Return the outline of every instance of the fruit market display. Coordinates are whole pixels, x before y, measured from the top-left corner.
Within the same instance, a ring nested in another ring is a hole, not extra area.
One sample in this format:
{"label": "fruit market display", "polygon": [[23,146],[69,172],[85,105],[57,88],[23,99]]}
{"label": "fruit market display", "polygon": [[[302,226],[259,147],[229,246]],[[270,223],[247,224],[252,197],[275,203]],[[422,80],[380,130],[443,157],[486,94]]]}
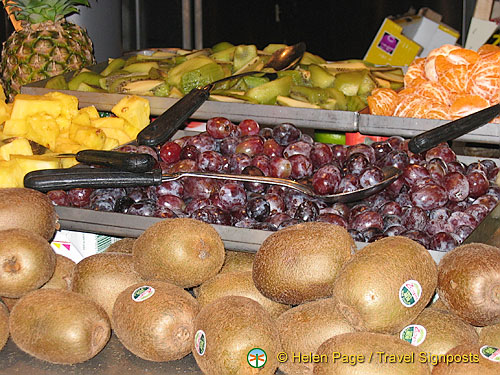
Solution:
{"label": "fruit market display", "polygon": [[426,58],[416,58],[410,65],[404,76],[404,88],[398,91],[388,88],[375,88],[367,100],[371,114],[377,115],[450,120],[462,117],[500,102],[500,46],[486,44],[481,47],[476,51],[453,45],[444,45],[431,51]]}
{"label": "fruit market display", "polygon": [[[476,243],[459,246],[448,252],[438,265],[421,243],[398,235],[379,239],[358,250],[346,229],[336,224],[313,222],[294,225],[280,230],[267,237],[255,254],[236,253],[224,248],[220,236],[209,224],[190,218],[173,218],[160,221],[147,228],[137,239],[126,239],[133,252],[106,252],[89,256],[64,272],[54,272],[58,266],[31,256],[42,248],[51,248],[48,241],[29,229],[29,223],[19,222],[15,228],[0,220],[0,236],[13,230],[36,236],[19,246],[16,238],[8,238],[0,249],[0,277],[3,281],[0,296],[9,303],[9,311],[0,301],[0,351],[10,336],[9,350],[14,346],[45,364],[71,365],[77,370],[80,363],[93,360],[93,366],[120,367],[122,363],[110,363],[107,355],[100,356],[100,351],[106,351],[112,333],[129,354],[142,359],[141,366],[147,372],[149,362],[174,362],[191,355],[201,372],[208,375],[260,373],[311,374],[445,374],[492,375],[500,372],[500,303],[498,296],[500,273],[500,248]],[[35,277],[60,278],[63,273],[70,283],[53,283],[50,289],[31,283]],[[49,200],[42,193],[18,187],[15,195],[39,199],[39,207]],[[16,205],[5,206],[4,210],[18,217]],[[49,214],[41,224],[49,229],[54,225]],[[14,286],[18,292],[15,299],[4,297]],[[161,259],[160,265],[151,264],[147,259]],[[276,258],[276,247],[287,256]],[[45,276],[46,269],[51,269],[55,276]],[[124,356],[125,367],[131,357]],[[321,242],[311,241],[320,235]]]}
{"label": "fruit market display", "polygon": [[0,66],[2,83],[9,100],[13,100],[13,96],[20,92],[20,88],[25,84],[61,74],[95,64],[92,43],[86,31],[78,25],[66,21],[65,16],[78,11],[78,5],[89,6],[89,2],[85,0],[54,0],[50,1],[30,0],[3,0],[3,5],[7,8],[16,29],[10,36],[3,46],[1,62]]}
{"label": "fruit market display", "polygon": [[[100,71],[90,71],[86,69],[73,75],[68,81],[62,76],[55,77],[46,83],[47,88],[59,90],[72,90],[102,93],[118,93],[179,98],[188,93],[193,89],[232,75],[251,71],[274,72],[272,68],[263,68],[272,53],[287,45],[281,44],[271,44],[259,51],[255,45],[233,45],[223,42],[211,48],[196,51],[176,50],[178,51],[158,50],[148,54],[139,54],[126,58],[111,59],[107,66]],[[328,62],[319,56],[306,52],[298,66],[293,69],[277,72],[277,79],[272,79],[261,74],[252,75],[218,84],[212,92],[209,99],[218,101],[238,103],[275,104],[284,106],[310,108],[357,111],[367,106],[366,98],[374,88],[383,87],[400,88],[403,84],[402,68],[388,66],[380,67],[358,60]]]}
{"label": "fruit market display", "polygon": [[[453,150],[444,143],[422,154],[414,154],[408,151],[406,139],[396,136],[375,143],[347,146],[318,143],[289,123],[270,128],[261,127],[250,118],[234,125],[228,118],[217,117],[207,120],[207,131],[168,142],[148,151],[158,160],[158,166],[164,172],[197,171],[263,175],[297,180],[311,184],[315,191],[321,194],[347,192],[370,186],[382,180],[381,167],[394,166],[403,170],[403,175],[383,191],[364,200],[348,204],[337,203],[329,204],[287,188],[261,184],[188,177],[149,187],[91,189],[87,188],[75,188],[67,191],[55,190],[47,193],[55,204],[95,210],[164,218],[191,217],[213,224],[274,231],[298,223],[316,221],[335,223],[347,229],[356,241],[371,242],[385,236],[402,235],[415,240],[432,250],[447,251],[461,243],[496,204],[500,196],[500,189],[496,183],[498,167],[493,160],[479,160],[468,165],[459,161]],[[126,145],[121,151],[137,152],[136,146]]]}
{"label": "fruit market display", "polygon": [[146,99],[135,96],[124,96],[112,109],[113,117],[101,117],[94,106],[79,108],[77,97],[59,92],[49,92],[42,95],[17,94],[12,103],[0,102],[0,139],[0,187],[23,187],[23,176],[30,171],[41,169],[68,168],[77,163],[74,157],[58,157],[59,152],[73,154],[84,149],[110,150],[135,139],[137,135],[150,121],[150,106]]}

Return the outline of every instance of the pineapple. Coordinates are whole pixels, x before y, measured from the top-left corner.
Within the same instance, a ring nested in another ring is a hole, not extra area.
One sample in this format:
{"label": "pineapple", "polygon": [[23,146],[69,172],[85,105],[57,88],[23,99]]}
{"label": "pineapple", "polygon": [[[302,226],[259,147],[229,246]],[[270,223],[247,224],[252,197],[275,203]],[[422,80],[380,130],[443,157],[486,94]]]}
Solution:
{"label": "pineapple", "polygon": [[7,0],[6,5],[12,9],[16,19],[21,21],[22,29],[14,32],[4,43],[0,68],[2,76],[2,83],[9,101],[13,100],[14,95],[20,92],[21,86],[36,81],[71,71],[77,70],[89,65],[95,64],[92,43],[85,30],[79,26],[66,21],[64,17],[69,14],[78,11],[76,5],[90,6],[88,0]]}

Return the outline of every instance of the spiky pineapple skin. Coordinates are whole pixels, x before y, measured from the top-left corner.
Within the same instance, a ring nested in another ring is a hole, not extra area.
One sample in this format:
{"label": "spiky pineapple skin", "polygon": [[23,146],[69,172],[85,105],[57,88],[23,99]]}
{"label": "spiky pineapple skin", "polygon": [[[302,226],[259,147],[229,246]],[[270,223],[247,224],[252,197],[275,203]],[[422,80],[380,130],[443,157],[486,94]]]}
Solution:
{"label": "spiky pineapple skin", "polygon": [[20,90],[21,86],[37,81],[95,64],[92,42],[85,30],[76,24],[66,22],[64,19],[56,22],[48,21],[37,24],[31,24],[23,22],[23,29],[15,32],[4,42],[0,67],[3,88],[11,101]]}

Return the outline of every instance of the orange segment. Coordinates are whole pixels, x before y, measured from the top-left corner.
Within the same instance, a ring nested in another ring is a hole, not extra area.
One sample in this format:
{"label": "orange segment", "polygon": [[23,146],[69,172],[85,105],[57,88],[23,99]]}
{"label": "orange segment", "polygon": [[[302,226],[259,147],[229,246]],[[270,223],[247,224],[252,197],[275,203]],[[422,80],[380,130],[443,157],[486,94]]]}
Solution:
{"label": "orange segment", "polygon": [[393,116],[402,117],[425,118],[426,106],[427,100],[423,98],[415,97],[417,96],[407,96],[402,99],[396,107],[394,111]]}
{"label": "orange segment", "polygon": [[439,102],[431,101],[432,102],[427,102],[429,103],[429,107],[428,107],[426,112],[425,113],[425,118],[429,119],[450,120],[451,118],[450,112],[449,110],[449,106]]}
{"label": "orange segment", "polygon": [[490,103],[485,99],[478,95],[470,94],[466,94],[461,96],[460,96],[454,101],[450,107],[450,114],[453,119],[463,117],[488,107]]}
{"label": "orange segment", "polygon": [[[424,66],[425,77],[429,80],[435,82],[439,81],[438,80],[438,76],[436,68],[436,60],[438,56],[438,55],[433,55],[435,56],[428,57],[426,58]],[[443,57],[439,55],[439,56],[442,61]]]}
{"label": "orange segment", "polygon": [[370,113],[374,115],[391,116],[393,113],[398,101],[398,95],[396,91],[392,89],[388,88],[377,88],[371,91],[371,95],[367,99]]}
{"label": "orange segment", "polygon": [[416,86],[420,83],[426,81],[425,73],[424,70],[425,58],[417,58],[409,65],[406,73],[404,77],[404,87],[406,88]]}
{"label": "orange segment", "polygon": [[488,56],[486,55],[497,53],[495,52],[500,52],[500,47],[496,45],[489,44],[485,44],[478,48],[477,53],[481,56]]}
{"label": "orange segment", "polygon": [[447,90],[438,82],[426,81],[428,82],[423,83],[416,87],[415,95],[424,97],[443,104],[448,106],[450,103],[450,98]]}
{"label": "orange segment", "polygon": [[466,65],[455,65],[439,76],[439,82],[445,90],[452,94],[461,94],[465,93],[467,85],[469,78],[469,67]]}
{"label": "orange segment", "polygon": [[461,47],[454,45],[450,44],[446,44],[429,52],[427,58],[439,55],[445,56],[445,57],[449,55],[449,53],[453,51],[461,48]]}
{"label": "orange segment", "polygon": [[456,65],[458,64],[463,65],[475,64],[480,56],[477,52],[470,49],[463,48],[459,48],[451,51],[446,57],[450,62]]}
{"label": "orange segment", "polygon": [[500,64],[492,64],[480,59],[471,72],[467,87],[467,93],[478,95],[482,97],[493,104],[500,102]]}

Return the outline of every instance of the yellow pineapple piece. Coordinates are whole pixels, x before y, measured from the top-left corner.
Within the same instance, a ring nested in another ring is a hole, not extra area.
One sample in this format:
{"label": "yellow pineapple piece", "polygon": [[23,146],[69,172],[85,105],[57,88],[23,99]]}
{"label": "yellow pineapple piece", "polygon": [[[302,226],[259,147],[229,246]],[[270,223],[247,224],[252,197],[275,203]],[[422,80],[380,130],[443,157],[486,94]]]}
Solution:
{"label": "yellow pineapple piece", "polygon": [[25,119],[9,119],[5,121],[3,131],[4,135],[9,136],[25,136],[28,131],[28,127],[27,123]]}
{"label": "yellow pineapple piece", "polygon": [[141,130],[137,128],[131,124],[127,121],[125,121],[123,128],[123,129],[131,139],[136,139],[138,134],[140,131]]}
{"label": "yellow pineapple piece", "polygon": [[26,138],[36,142],[45,147],[51,150],[53,150],[55,146],[56,140],[59,134],[59,127],[54,117],[43,113],[39,113],[27,117],[26,121],[28,126],[28,131],[26,134]]}
{"label": "yellow pineapple piece", "polygon": [[61,137],[61,134],[56,140],[56,144],[54,150],[54,152],[61,153],[76,153],[81,150],[85,149],[85,147],[67,137]]}
{"label": "yellow pineapple piece", "polygon": [[115,117],[103,117],[105,118],[100,118],[91,120],[92,126],[99,128],[108,128],[123,129],[125,121],[123,118]]}
{"label": "yellow pineapple piece", "polygon": [[89,113],[85,112],[80,112],[71,119],[71,123],[74,124],[82,126],[92,126],[91,119]]}
{"label": "yellow pineapple piece", "polygon": [[105,142],[106,136],[103,130],[94,127],[80,126],[76,130],[72,137],[70,130],[70,139],[88,148],[93,149],[99,150],[103,147]]}
{"label": "yellow pineapple piece", "polygon": [[16,138],[10,142],[0,147],[0,159],[5,160],[10,160],[12,155],[16,154],[23,155],[33,155],[32,149],[28,139],[24,138]]}
{"label": "yellow pineapple piece", "polygon": [[11,115],[11,119],[23,119],[35,114],[42,113],[47,114],[55,118],[61,114],[61,102],[48,97],[36,95],[23,94],[19,94],[15,96]]}
{"label": "yellow pineapple piece", "polygon": [[11,111],[12,107],[2,101],[0,101],[0,123],[3,123],[10,118]]}
{"label": "yellow pineapple piece", "polygon": [[126,120],[130,123],[135,127],[141,130],[145,127],[150,123],[150,105],[148,100],[144,98],[138,96],[132,95],[128,95],[123,98],[112,108],[112,112],[117,116]]}
{"label": "yellow pineapple piece", "polygon": [[55,120],[58,125],[60,134],[62,132],[68,132],[69,130],[69,128],[72,122],[71,118],[69,118],[64,116],[60,116],[55,119]]}
{"label": "yellow pineapple piece", "polygon": [[99,114],[96,108],[93,105],[91,106],[84,107],[79,110],[79,114],[80,113],[84,112],[88,114],[91,120],[97,119],[100,118]]}
{"label": "yellow pineapple piece", "polygon": [[32,171],[44,169],[55,169],[61,167],[60,162],[60,158],[55,157],[48,154],[43,155],[12,155],[11,161],[12,160],[18,163],[20,169],[24,175]]}
{"label": "yellow pineapple piece", "polygon": [[107,137],[105,141],[105,143],[103,147],[103,150],[112,150],[119,146],[120,144],[120,142],[114,138]]}
{"label": "yellow pineapple piece", "polygon": [[0,188],[17,187],[24,187],[23,180],[24,174],[20,169],[17,163],[13,159],[8,161],[0,161]]}
{"label": "yellow pineapple piece", "polygon": [[61,105],[61,111],[60,115],[65,117],[70,118],[74,116],[78,113],[78,98],[72,95],[65,94],[57,91],[53,91],[42,95],[60,103]]}
{"label": "yellow pineapple piece", "polygon": [[79,163],[74,157],[67,157],[63,158],[60,158],[61,168],[69,168]]}
{"label": "yellow pineapple piece", "polygon": [[103,127],[99,129],[102,129],[106,135],[106,137],[108,137],[116,139],[119,143],[120,144],[124,144],[132,140],[124,130],[115,128],[107,128]]}

